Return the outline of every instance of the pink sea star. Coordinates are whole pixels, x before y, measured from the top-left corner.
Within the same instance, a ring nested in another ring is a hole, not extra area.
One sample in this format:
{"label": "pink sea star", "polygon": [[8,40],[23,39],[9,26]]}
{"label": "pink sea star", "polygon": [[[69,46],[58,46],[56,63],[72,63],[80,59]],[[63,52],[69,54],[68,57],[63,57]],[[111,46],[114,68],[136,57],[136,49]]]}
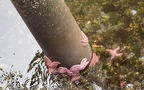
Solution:
{"label": "pink sea star", "polygon": [[55,74],[57,73],[56,67],[57,69],[58,64],[60,64],[60,62],[54,61],[52,62],[49,58],[45,56],[44,58],[45,64],[49,70],[50,73]]}
{"label": "pink sea star", "polygon": [[70,76],[71,78],[71,82],[75,81],[79,79],[80,79],[79,71],[78,73],[73,72],[69,70],[65,67],[59,67],[58,69],[58,73],[62,75],[64,77]]}
{"label": "pink sea star", "polygon": [[79,71],[83,70],[88,64],[89,62],[88,63],[87,58],[83,58],[85,59],[82,59],[81,63],[77,65],[72,66],[70,69],[70,70],[65,67],[60,67],[59,66],[58,71],[62,76],[66,77],[64,76],[69,76],[73,79],[71,79],[72,82],[77,80],[80,79]]}
{"label": "pink sea star", "polygon": [[48,71],[53,74],[56,75],[58,74],[57,70],[55,69],[49,68]]}
{"label": "pink sea star", "polygon": [[81,76],[79,75],[79,71],[82,70],[88,65],[89,61],[87,61],[87,58],[82,59],[81,63],[77,65],[72,66],[70,69],[68,69],[65,67],[57,67],[59,63],[60,65],[60,62],[54,61],[52,62],[49,58],[45,56],[44,58],[45,64],[49,70],[50,73],[58,75],[56,74],[59,74],[64,77],[70,76],[71,78],[71,80],[72,82],[77,80],[80,79]]}
{"label": "pink sea star", "polygon": [[72,77],[71,82],[73,82],[80,79],[82,77],[80,75]]}
{"label": "pink sea star", "polygon": [[98,56],[94,53],[93,52],[93,56],[91,61],[89,65],[89,67],[94,67],[95,64],[99,62],[99,60],[100,56]]}
{"label": "pink sea star", "polygon": [[74,72],[72,72],[68,69],[65,67],[59,67],[57,70],[59,74],[60,74],[64,77],[65,77],[73,73]]}
{"label": "pink sea star", "polygon": [[120,49],[119,45],[117,48],[113,49],[106,49],[106,51],[110,53],[111,57],[110,56],[110,61],[116,57],[122,56],[123,53],[118,53],[116,52]]}
{"label": "pink sea star", "polygon": [[54,61],[52,62],[48,57],[44,57],[45,65],[50,68],[55,68],[59,65],[57,64],[60,64],[60,62]]}
{"label": "pink sea star", "polygon": [[89,62],[88,63],[87,58],[83,58],[85,59],[82,59],[81,63],[77,65],[72,66],[70,69],[70,71],[78,73],[79,71],[84,69],[88,64]]}
{"label": "pink sea star", "polygon": [[82,46],[85,46],[83,47],[87,46],[89,41],[88,38],[84,33],[85,32],[80,31],[82,32],[83,39],[81,40]]}

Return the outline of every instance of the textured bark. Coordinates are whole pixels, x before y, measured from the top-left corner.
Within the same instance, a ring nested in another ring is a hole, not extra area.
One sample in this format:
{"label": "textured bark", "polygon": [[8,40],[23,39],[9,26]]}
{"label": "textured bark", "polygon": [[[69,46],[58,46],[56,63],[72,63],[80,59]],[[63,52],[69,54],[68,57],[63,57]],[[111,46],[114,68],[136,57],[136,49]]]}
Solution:
{"label": "textured bark", "polygon": [[69,68],[74,65],[77,64],[79,64],[83,58],[87,58],[89,61],[91,58],[91,50],[89,45],[88,45],[85,47],[82,46],[81,41],[83,38],[80,29],[65,3],[64,0],[11,0],[17,10],[26,24],[33,35],[47,56],[53,61],[57,61],[61,62],[61,65]]}

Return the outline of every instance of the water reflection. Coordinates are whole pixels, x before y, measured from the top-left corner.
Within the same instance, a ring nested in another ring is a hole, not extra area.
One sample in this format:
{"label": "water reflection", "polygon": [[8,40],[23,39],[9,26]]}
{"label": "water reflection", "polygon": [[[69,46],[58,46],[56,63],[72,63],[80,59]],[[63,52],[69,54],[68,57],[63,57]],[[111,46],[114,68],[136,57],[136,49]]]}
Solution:
{"label": "water reflection", "polygon": [[21,72],[25,75],[26,72],[28,67],[29,62],[31,61],[35,54],[37,50],[41,50],[37,43],[31,34],[21,18],[10,1],[11,0],[1,0],[0,5],[0,52],[0,68],[3,68],[3,70],[8,71],[9,71],[11,66],[13,65],[13,68],[11,68],[15,71],[23,71]]}

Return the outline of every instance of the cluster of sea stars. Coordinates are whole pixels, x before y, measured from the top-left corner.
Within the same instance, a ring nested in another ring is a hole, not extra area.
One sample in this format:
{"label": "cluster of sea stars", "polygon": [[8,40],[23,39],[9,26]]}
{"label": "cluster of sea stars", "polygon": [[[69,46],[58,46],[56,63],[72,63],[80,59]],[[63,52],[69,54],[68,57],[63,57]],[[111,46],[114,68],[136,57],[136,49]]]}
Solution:
{"label": "cluster of sea stars", "polygon": [[[49,73],[55,74],[56,75],[60,75],[64,77],[70,76],[72,78],[71,80],[72,82],[80,79],[81,77],[79,73],[81,70],[85,69],[85,67],[89,64],[89,67],[94,67],[96,63],[98,63],[100,56],[97,56],[94,52],[93,55],[91,62],[90,61],[90,65],[89,62],[88,60],[87,62],[87,58],[82,59],[81,63],[77,65],[72,66],[70,69],[68,69],[65,67],[58,67],[58,65],[62,63],[55,61],[52,62],[49,58],[45,56],[44,59],[46,67],[47,66]],[[117,51],[121,48],[119,47],[118,47],[114,49],[107,49],[105,50],[111,54],[110,61],[116,57],[122,56],[122,53],[117,53]]]}
{"label": "cluster of sea stars", "polygon": [[[112,49],[108,49],[104,50],[108,52],[109,54],[110,52],[111,57],[110,57],[109,61],[111,64],[112,60],[116,57],[119,57],[123,55],[123,53],[118,53],[119,48],[120,49],[119,45],[117,48]],[[93,56],[89,65],[89,67],[94,67],[97,62],[98,64],[100,57],[101,56],[99,56],[94,53],[93,52]]]}
{"label": "cluster of sea stars", "polygon": [[[97,62],[98,64],[100,56],[98,56],[94,53],[93,52],[93,56],[91,60],[90,65],[89,62],[87,59],[87,58],[82,59],[80,64],[76,65],[73,66],[69,69],[65,67],[58,67],[59,63],[60,65],[61,63],[57,61],[52,61],[47,57],[46,56],[44,57],[45,65],[47,66],[48,70],[49,73],[57,75],[62,75],[60,76],[67,77],[67,76],[71,77],[71,80],[72,82],[80,79],[81,77],[79,73],[80,71],[86,68],[86,67],[89,63],[89,67],[94,67]],[[106,51],[110,53],[111,57],[110,58],[110,62],[111,62],[113,58],[117,57],[122,56],[122,53],[117,53],[117,51],[121,48],[119,47],[118,47],[114,49],[106,49]],[[89,41],[88,40],[87,36],[82,32],[83,39],[81,41],[83,47],[86,47],[87,46]]]}
{"label": "cluster of sea stars", "polygon": [[[113,49],[106,49],[106,51],[110,53],[111,56],[109,60],[110,60],[111,63],[112,59],[116,58],[114,57],[119,57],[123,55],[123,53],[117,53],[120,48],[119,45],[117,48]],[[99,60],[100,56],[98,56],[94,53],[93,52],[93,57],[89,66],[91,67],[95,65]],[[83,31],[82,33],[83,39],[81,41],[83,47],[87,46],[89,41],[88,38],[84,33]]]}
{"label": "cluster of sea stars", "polygon": [[[89,61],[87,61],[87,58],[82,59],[81,63],[77,65],[72,66],[70,69],[68,69],[65,67],[56,67],[60,64],[62,63],[55,61],[52,62],[49,58],[45,56],[44,59],[46,67],[47,66],[49,73],[51,73],[57,75],[62,75],[64,77],[70,76],[72,79],[71,80],[72,82],[77,80],[80,79],[81,76],[80,76],[79,72],[82,70],[88,65]],[[81,42],[83,47],[86,47],[87,46],[89,41],[88,40],[87,36],[81,31],[82,33],[83,40],[82,38]],[[93,66],[93,64],[90,65]]]}
{"label": "cluster of sea stars", "polygon": [[[97,56],[94,52],[91,60],[91,61],[89,65],[89,67],[93,67],[99,60],[100,56]],[[87,46],[89,42],[88,38],[83,31],[81,31],[82,33],[83,40],[82,38],[81,42],[83,47],[86,47]]]}
{"label": "cluster of sea stars", "polygon": [[70,76],[72,79],[71,80],[72,82],[77,80],[80,79],[81,76],[80,76],[79,72],[82,70],[88,65],[89,61],[87,61],[87,58],[82,59],[81,63],[77,65],[72,66],[70,69],[68,69],[65,67],[57,67],[60,63],[61,62],[54,61],[52,62],[49,58],[45,56],[44,59],[46,67],[47,66],[49,73],[55,74],[56,75],[60,75],[64,77]]}

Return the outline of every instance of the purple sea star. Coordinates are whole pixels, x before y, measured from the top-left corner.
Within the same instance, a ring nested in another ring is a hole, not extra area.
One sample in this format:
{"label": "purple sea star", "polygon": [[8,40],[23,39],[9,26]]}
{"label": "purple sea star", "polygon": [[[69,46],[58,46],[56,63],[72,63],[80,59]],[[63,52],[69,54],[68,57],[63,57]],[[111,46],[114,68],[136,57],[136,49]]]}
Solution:
{"label": "purple sea star", "polygon": [[52,62],[48,57],[44,57],[45,65],[49,68],[53,68],[53,69],[57,67],[58,65],[59,63],[60,65],[60,62],[54,61]]}
{"label": "purple sea star", "polygon": [[116,57],[122,56],[123,53],[117,53],[120,48],[119,45],[117,48],[113,49],[106,49],[106,51],[110,53],[111,57],[110,56],[110,61]]}
{"label": "purple sea star", "polygon": [[82,59],[81,63],[77,65],[72,66],[70,69],[68,69],[65,67],[57,67],[60,63],[61,62],[54,61],[52,62],[49,58],[45,56],[44,58],[45,64],[47,67],[50,73],[57,75],[59,74],[60,75],[64,77],[70,76],[71,78],[71,80],[72,82],[77,80],[80,79],[81,76],[79,75],[79,71],[82,70],[88,65],[89,61],[87,61],[87,58]]}
{"label": "purple sea star", "polygon": [[80,79],[82,77],[80,75],[72,77],[71,82],[73,82]]}
{"label": "purple sea star", "polygon": [[69,76],[73,79],[71,79],[72,82],[77,80],[80,79],[81,76],[79,75],[79,71],[83,70],[88,64],[89,63],[85,57],[84,59],[82,59],[81,63],[77,65],[72,66],[70,69],[70,70],[65,67],[60,67],[59,66],[58,71],[62,76],[66,77],[64,76]]}
{"label": "purple sea star", "polygon": [[85,59],[82,59],[81,63],[77,65],[72,66],[70,69],[70,71],[78,73],[79,71],[84,69],[88,64],[89,62],[88,63],[87,58],[83,58]]}
{"label": "purple sea star", "polygon": [[57,70],[59,74],[60,74],[64,77],[68,76],[68,72],[69,70],[65,67],[59,67]]}
{"label": "purple sea star", "polygon": [[57,73],[56,67],[57,69],[58,64],[60,64],[60,62],[54,61],[52,62],[49,58],[45,56],[44,58],[45,64],[49,70],[50,73],[55,74]]}

